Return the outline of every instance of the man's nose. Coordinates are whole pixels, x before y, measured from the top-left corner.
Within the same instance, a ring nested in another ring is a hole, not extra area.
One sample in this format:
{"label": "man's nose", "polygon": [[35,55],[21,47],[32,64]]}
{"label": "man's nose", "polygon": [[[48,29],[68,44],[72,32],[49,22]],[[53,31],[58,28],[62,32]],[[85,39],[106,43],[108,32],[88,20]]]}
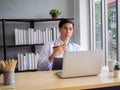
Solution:
{"label": "man's nose", "polygon": [[67,29],[67,33],[71,32],[70,31],[70,29]]}

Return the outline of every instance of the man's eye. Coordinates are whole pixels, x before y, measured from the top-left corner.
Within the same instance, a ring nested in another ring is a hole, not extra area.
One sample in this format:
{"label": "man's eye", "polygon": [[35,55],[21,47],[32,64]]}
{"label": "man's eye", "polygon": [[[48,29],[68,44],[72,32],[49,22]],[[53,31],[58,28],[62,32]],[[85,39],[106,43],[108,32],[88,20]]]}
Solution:
{"label": "man's eye", "polygon": [[70,28],[70,31],[74,30],[72,29],[74,28]]}

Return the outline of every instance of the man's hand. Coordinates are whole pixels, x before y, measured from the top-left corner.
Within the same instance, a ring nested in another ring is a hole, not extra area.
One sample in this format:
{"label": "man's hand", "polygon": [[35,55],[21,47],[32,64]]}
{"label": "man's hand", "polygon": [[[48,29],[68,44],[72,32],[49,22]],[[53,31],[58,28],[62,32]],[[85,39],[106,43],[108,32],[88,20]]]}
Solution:
{"label": "man's hand", "polygon": [[67,46],[66,43],[62,43],[60,46],[56,46],[56,43],[54,41],[53,54],[49,57],[49,61],[52,63],[55,57],[56,57],[62,54],[67,50]]}

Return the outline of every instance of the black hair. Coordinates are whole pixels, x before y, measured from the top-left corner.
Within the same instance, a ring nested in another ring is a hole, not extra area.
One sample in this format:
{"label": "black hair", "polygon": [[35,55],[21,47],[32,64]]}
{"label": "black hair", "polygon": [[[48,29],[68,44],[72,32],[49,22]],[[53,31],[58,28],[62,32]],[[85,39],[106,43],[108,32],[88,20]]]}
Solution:
{"label": "black hair", "polygon": [[73,26],[74,28],[74,24],[71,20],[67,19],[61,19],[59,23],[59,28],[62,28],[63,25],[67,23],[71,23]]}

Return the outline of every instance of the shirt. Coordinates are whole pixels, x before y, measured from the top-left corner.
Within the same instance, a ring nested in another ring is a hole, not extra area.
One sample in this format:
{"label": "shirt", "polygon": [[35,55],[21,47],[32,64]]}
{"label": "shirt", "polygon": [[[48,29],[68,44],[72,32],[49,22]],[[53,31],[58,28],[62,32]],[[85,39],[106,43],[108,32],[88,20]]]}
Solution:
{"label": "shirt", "polygon": [[[39,55],[37,67],[38,67],[38,70],[52,70],[52,63],[49,62],[49,55],[50,57],[53,52],[54,42],[56,43],[56,46],[58,46],[62,44],[64,42],[60,39],[55,39],[57,40],[53,41],[47,43],[43,46]],[[79,45],[75,43],[70,40],[68,40],[67,43],[67,48],[66,52],[76,51],[80,51],[80,46]],[[61,54],[61,55],[56,58],[63,58],[63,54]]]}

